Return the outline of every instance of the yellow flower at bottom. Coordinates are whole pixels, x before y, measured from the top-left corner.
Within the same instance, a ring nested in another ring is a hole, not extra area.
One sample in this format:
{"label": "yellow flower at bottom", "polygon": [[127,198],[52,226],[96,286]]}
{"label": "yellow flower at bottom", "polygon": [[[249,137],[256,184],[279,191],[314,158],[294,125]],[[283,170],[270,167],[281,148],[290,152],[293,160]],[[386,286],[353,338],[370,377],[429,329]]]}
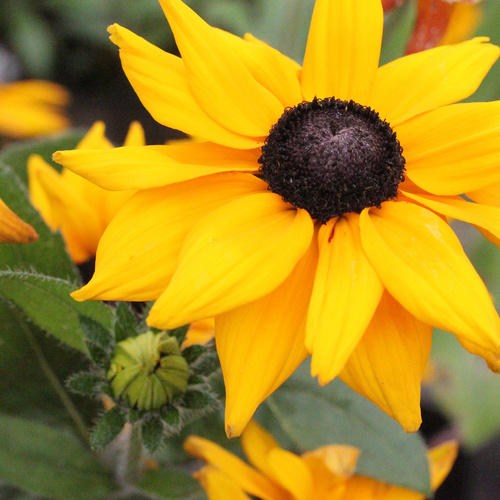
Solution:
{"label": "yellow flower at bottom", "polygon": [[0,135],[15,138],[27,138],[59,131],[69,127],[69,122],[62,111],[69,101],[69,93],[61,86],[52,82],[37,80],[29,80],[10,83],[0,83]]}
{"label": "yellow flower at bottom", "polygon": [[[187,452],[209,464],[195,474],[207,493],[210,500],[249,499],[249,495],[266,500],[423,500],[426,495],[397,486],[392,485],[367,477],[354,474],[359,453],[356,448],[344,445],[328,445],[299,456],[280,448],[277,442],[255,422],[251,421],[243,432],[241,443],[244,451],[252,466],[248,465],[239,458],[217,445],[201,437],[191,436],[187,439],[184,446]],[[428,454],[431,479],[431,486],[434,492],[447,476],[457,456],[458,446],[456,442],[450,441],[430,450]]]}
{"label": "yellow flower at bottom", "polygon": [[105,188],[115,190],[138,189],[110,224],[100,240],[93,280],[72,295],[77,300],[156,300],[147,320],[149,325],[167,330],[215,316],[215,337],[226,388],[226,433],[231,436],[239,435],[261,402],[285,381],[310,353],[312,373],[324,385],[337,376],[400,422],[407,432],[420,427],[420,385],[431,347],[432,326],[452,332],[467,350],[484,358],[493,370],[500,369],[500,320],[486,287],[469,260],[446,218],[462,220],[479,228],[491,241],[500,242],[500,212],[497,189],[500,181],[500,102],[453,104],[473,94],[500,53],[500,49],[481,38],[420,52],[378,67],[384,19],[380,0],[316,0],[303,67],[248,34],[242,39],[208,25],[180,0],[159,0],[176,38],[181,57],[166,53],[119,25],[110,26],[111,40],[119,46],[123,69],[141,100],[158,122],[197,137],[200,142],[150,147],[57,152],[53,159]]}
{"label": "yellow flower at bottom", "polygon": [[[47,225],[54,231],[60,229],[69,253],[76,264],[80,264],[95,256],[99,240],[108,224],[125,202],[132,195],[134,191],[114,192],[103,189],[65,168],[59,173],[38,155],[31,155],[28,161],[29,191],[32,203],[39,210]],[[96,122],[86,134],[76,148],[81,149],[112,149],[112,145],[105,137],[105,125],[101,122]],[[145,144],[144,133],[140,124],[135,121],[130,128],[125,143],[130,146],[141,146]]]}
{"label": "yellow flower at bottom", "polygon": [[0,243],[28,243],[38,239],[38,235],[33,227],[25,222],[9,209],[5,203],[0,198]]}

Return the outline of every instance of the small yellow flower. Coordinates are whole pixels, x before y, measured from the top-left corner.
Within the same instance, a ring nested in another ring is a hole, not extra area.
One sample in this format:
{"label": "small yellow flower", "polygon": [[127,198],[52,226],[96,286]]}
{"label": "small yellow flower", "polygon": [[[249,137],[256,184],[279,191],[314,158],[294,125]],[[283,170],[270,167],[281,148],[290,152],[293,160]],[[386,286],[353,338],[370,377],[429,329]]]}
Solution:
{"label": "small yellow flower", "polygon": [[77,300],[156,300],[147,323],[165,330],[214,316],[216,343],[226,386],[226,432],[231,436],[239,435],[258,406],[312,353],[312,373],[323,385],[338,376],[412,432],[420,426],[420,384],[430,351],[433,326],[453,332],[468,351],[483,357],[494,371],[500,367],[500,320],[488,292],[446,220],[447,216],[473,224],[493,241],[499,242],[500,232],[500,102],[453,104],[473,94],[498,56],[500,49],[481,38],[417,53],[378,67],[384,16],[380,0],[316,0],[303,67],[248,34],[242,39],[209,26],[180,0],[160,0],[182,57],[168,54],[118,25],[110,26],[111,40],[118,45],[125,73],[145,106],[159,122],[205,140],[201,142],[150,147],[56,152],[55,160],[109,190],[138,189],[111,223],[100,241],[94,278],[73,296]]}
{"label": "small yellow flower", "polygon": [[9,209],[5,203],[0,198],[0,243],[27,243],[32,242],[38,239],[38,235],[33,227],[25,222]]}
{"label": "small yellow flower", "polygon": [[[187,452],[209,464],[194,474],[207,493],[210,500],[242,500],[256,497],[265,500],[422,500],[426,495],[397,486],[390,485],[368,477],[354,474],[360,450],[353,447],[344,445],[328,445],[298,456],[281,448],[276,440],[252,420],[243,432],[241,442],[244,451],[252,466],[247,465],[244,461],[217,445],[201,437],[189,436],[184,445]],[[436,490],[447,476],[457,456],[458,447],[456,442],[450,441],[430,450],[428,454],[432,490]]]}
{"label": "small yellow flower", "polygon": [[[80,264],[95,256],[99,240],[110,221],[134,191],[114,192],[103,189],[64,168],[60,174],[38,155],[31,155],[28,161],[29,189],[32,203],[40,212],[48,226],[54,231],[60,229],[71,257],[76,264]],[[105,137],[105,125],[101,122],[96,122],[78,145],[77,149],[112,149],[112,145]],[[131,125],[125,144],[131,146],[141,146],[145,144],[144,133],[140,124],[136,122]]]}
{"label": "small yellow flower", "polygon": [[69,127],[69,122],[62,111],[69,101],[69,94],[62,86],[48,81],[28,80],[11,83],[0,83],[0,135],[15,138],[27,138],[59,131]]}

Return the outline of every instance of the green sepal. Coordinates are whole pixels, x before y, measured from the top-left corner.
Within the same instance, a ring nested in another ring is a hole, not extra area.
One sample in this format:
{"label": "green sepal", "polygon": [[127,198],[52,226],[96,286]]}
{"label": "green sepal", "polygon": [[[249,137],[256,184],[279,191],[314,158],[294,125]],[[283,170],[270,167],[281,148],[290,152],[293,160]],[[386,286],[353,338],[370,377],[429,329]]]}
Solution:
{"label": "green sepal", "polygon": [[114,326],[114,331],[115,339],[117,343],[129,337],[133,337],[138,335],[138,328],[135,316],[129,304],[125,302],[118,302],[115,310],[116,316],[116,320]]}
{"label": "green sepal", "polygon": [[117,405],[103,415],[93,430],[90,439],[90,444],[93,449],[99,450],[104,448],[114,440],[122,430],[126,421],[126,416]]}
{"label": "green sepal", "polygon": [[107,385],[106,379],[96,374],[87,372],[80,372],[74,374],[67,379],[66,384],[69,389],[74,393],[82,395],[92,396],[98,394],[103,391],[103,386]]}
{"label": "green sepal", "polygon": [[80,316],[79,320],[86,337],[85,342],[89,351],[90,356],[93,362],[102,367],[108,367],[111,356],[115,346],[115,342],[113,334],[110,330],[106,328],[100,323],[86,316]]}
{"label": "green sepal", "polygon": [[192,410],[202,410],[216,408],[220,405],[218,399],[208,392],[204,392],[199,390],[187,390],[183,396],[183,407]]}
{"label": "green sepal", "polygon": [[199,345],[193,345],[186,348],[181,352],[183,356],[190,365],[194,363],[201,356],[206,353],[207,349],[205,346]]}
{"label": "green sepal", "polygon": [[171,405],[163,407],[160,411],[160,416],[169,427],[174,428],[178,428],[181,422],[181,419],[179,411],[177,408]]}
{"label": "green sepal", "polygon": [[153,453],[157,451],[162,446],[164,437],[163,430],[164,432],[164,427],[161,419],[156,415],[151,418],[146,419],[142,421],[141,425],[141,429],[143,441],[144,445],[149,453]]}
{"label": "green sepal", "polygon": [[179,345],[183,344],[182,343],[185,339],[187,331],[188,331],[189,325],[186,325],[170,330],[167,331],[168,335],[177,339]]}

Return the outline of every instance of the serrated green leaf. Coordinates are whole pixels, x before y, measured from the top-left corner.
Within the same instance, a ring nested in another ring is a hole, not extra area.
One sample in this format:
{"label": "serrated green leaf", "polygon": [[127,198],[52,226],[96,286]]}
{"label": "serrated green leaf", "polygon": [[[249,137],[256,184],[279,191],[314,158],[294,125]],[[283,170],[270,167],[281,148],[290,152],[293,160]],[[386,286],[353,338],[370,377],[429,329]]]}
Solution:
{"label": "serrated green leaf", "polygon": [[101,377],[99,375],[87,372],[81,372],[72,375],[66,382],[66,384],[71,391],[78,394],[87,396],[91,396],[97,394],[100,390],[101,386],[105,383],[105,380]]}
{"label": "serrated green leaf", "polygon": [[172,406],[166,406],[161,411],[161,417],[170,427],[177,428],[180,424],[180,415],[178,409]]}
{"label": "serrated green leaf", "polygon": [[214,408],[220,405],[218,401],[212,394],[198,390],[188,390],[183,396],[183,406],[189,409],[196,410],[210,408]]}
{"label": "serrated green leaf", "polygon": [[422,440],[418,434],[406,434],[399,424],[385,414],[369,401],[353,391],[338,379],[323,387],[319,387],[317,381],[310,376],[309,362],[304,362],[291,378],[263,403],[263,407],[269,410],[281,429],[290,440],[294,447],[302,451],[311,450],[327,444],[349,444],[359,448],[361,453],[356,472],[393,484],[401,486],[430,495],[430,480],[426,449]]}
{"label": "serrated green leaf", "polygon": [[122,430],[127,419],[117,405],[103,415],[93,430],[90,439],[90,444],[93,449],[99,450],[104,448],[114,440]]}
{"label": "serrated green leaf", "polygon": [[105,328],[101,323],[81,314],[79,317],[82,328],[85,334],[85,342],[92,359],[98,366],[105,366],[109,361],[115,346],[114,336],[110,328]]}
{"label": "serrated green leaf", "polygon": [[142,437],[144,445],[149,452],[150,453],[154,453],[162,446],[163,442],[163,432],[164,428],[161,419],[155,416],[142,422],[141,429]]}
{"label": "serrated green leaf", "polygon": [[181,345],[185,338],[189,325],[184,325],[184,326],[173,329],[168,331],[168,335],[176,338],[179,344],[180,345]]}
{"label": "serrated green leaf", "polygon": [[214,348],[213,350],[207,352],[202,356],[195,361],[191,366],[196,373],[200,375],[210,375],[216,371],[220,369],[220,364],[218,356]]}
{"label": "serrated green leaf", "polygon": [[199,357],[205,353],[207,349],[203,346],[201,345],[193,345],[183,349],[182,354],[186,361],[190,364],[194,363]]}
{"label": "serrated green leaf", "polygon": [[12,244],[0,244],[0,269],[23,269],[29,271],[35,270],[43,274],[70,280],[79,283],[79,278],[77,270],[66,251],[64,241],[59,233],[53,233],[45,224],[36,209],[31,205],[26,188],[11,168],[0,161],[0,198],[20,217],[35,228],[39,236],[37,241],[26,245]]}
{"label": "serrated green leaf", "polygon": [[79,320],[79,316],[86,316],[109,328],[112,322],[112,310],[101,302],[76,302],[69,295],[75,288],[74,284],[65,280],[22,271],[0,271],[0,295],[14,302],[36,324],[62,342],[83,352],[88,352],[84,342],[85,335]]}
{"label": "serrated green leaf", "polygon": [[148,470],[137,484],[136,487],[155,498],[166,500],[201,500],[207,498],[197,481],[189,475],[171,470],[162,469],[160,470]]}
{"label": "serrated green leaf", "polygon": [[0,479],[21,489],[55,500],[95,500],[105,498],[114,488],[114,484],[95,456],[71,435],[31,420],[0,414]]}
{"label": "serrated green leaf", "polygon": [[129,337],[137,336],[138,332],[135,316],[129,304],[125,302],[118,302],[115,311],[116,319],[114,329],[115,338],[117,343]]}

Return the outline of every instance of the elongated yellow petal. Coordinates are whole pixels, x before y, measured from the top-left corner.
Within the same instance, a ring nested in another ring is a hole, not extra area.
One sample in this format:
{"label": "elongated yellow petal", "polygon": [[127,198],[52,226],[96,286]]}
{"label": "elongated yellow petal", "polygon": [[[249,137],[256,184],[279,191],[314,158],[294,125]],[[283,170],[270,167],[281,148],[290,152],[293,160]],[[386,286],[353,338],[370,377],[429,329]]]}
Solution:
{"label": "elongated yellow petal", "polygon": [[407,202],[385,202],[380,209],[365,209],[360,216],[361,238],[367,255],[387,290],[412,314],[425,323],[453,332],[459,337],[490,351],[497,357],[500,353],[500,321],[485,286],[465,254],[456,236],[447,224],[429,210]]}
{"label": "elongated yellow petal", "polygon": [[333,97],[345,100],[354,100],[362,104],[366,104],[377,70],[380,53],[383,23],[383,13],[380,1],[374,0],[356,0],[352,1],[328,0],[316,0],[303,66],[302,85],[304,98],[311,101],[315,95],[319,98]]}
{"label": "elongated yellow petal", "polygon": [[420,403],[420,391],[421,381],[431,348],[432,327],[421,322],[408,312],[386,292],[385,292],[374,316],[364,335],[341,373],[340,378],[352,388],[374,403],[386,413],[399,422],[407,432],[415,432],[421,425]]}
{"label": "elongated yellow petal", "polygon": [[228,478],[247,492],[260,498],[265,499],[273,500],[281,498],[282,492],[279,487],[275,485],[266,477],[248,465],[239,458],[213,442],[197,436],[191,436],[184,442],[184,447],[187,452],[192,455],[202,459],[212,466],[225,474]]}
{"label": "elongated yellow petal", "polygon": [[194,475],[194,477],[199,480],[208,496],[209,500],[226,500],[230,498],[232,500],[250,500],[250,497],[243,492],[242,488],[225,474],[216,468],[215,467],[207,466],[198,471]]}
{"label": "elongated yellow petal", "polygon": [[77,300],[86,300],[92,298],[107,300],[152,300],[157,298],[165,289],[177,265],[178,255],[186,235],[198,220],[213,209],[250,192],[266,190],[266,184],[254,176],[242,174],[218,174],[171,186],[139,192],[130,199],[109,225],[101,238],[96,257],[96,271],[91,281],[84,287],[72,295]]}
{"label": "elongated yellow petal", "polygon": [[216,343],[226,386],[226,431],[229,436],[236,436],[240,434],[252,416],[259,404],[287,379],[308,354],[304,344],[305,320],[317,262],[317,249],[313,243],[286,280],[271,293],[253,302],[216,317]]}
{"label": "elongated yellow petal", "polygon": [[433,491],[437,490],[437,489],[448,475],[458,455],[458,443],[455,441],[448,441],[429,450],[428,455],[430,467],[431,479],[431,486]]}
{"label": "elongated yellow petal", "polygon": [[220,172],[258,171],[259,150],[235,150],[210,143],[190,143],[162,146],[123,147],[106,150],[75,150],[54,152],[53,159],[67,168],[105,189],[112,190],[147,189],[180,182]]}
{"label": "elongated yellow petal", "polygon": [[453,195],[480,189],[491,184],[500,182],[500,152],[498,146],[500,142],[500,101],[495,102],[455,104],[437,109],[416,117],[396,127],[396,133],[403,147],[403,154],[406,160],[407,174],[410,179],[422,188],[435,194],[446,195]]}
{"label": "elongated yellow petal", "polygon": [[187,237],[180,255],[178,267],[167,289],[156,302],[151,310],[147,323],[160,328],[174,328],[197,320],[223,313],[261,297],[275,289],[288,275],[309,246],[313,231],[313,222],[305,210],[295,210],[277,195],[269,192],[248,195],[219,208],[200,220]]}
{"label": "elongated yellow petal", "polygon": [[76,149],[109,149],[113,148],[113,144],[105,137],[105,133],[106,127],[103,121],[95,121],[78,144]]}
{"label": "elongated yellow petal", "polygon": [[204,138],[213,142],[236,148],[252,148],[260,146],[260,142],[254,139],[242,136],[226,129],[203,111],[191,93],[187,83],[184,64],[180,58],[163,51],[126,29],[116,24],[107,28],[111,35],[110,40],[120,47],[120,56],[123,68],[126,75],[142,103],[159,123],[182,131],[190,135]]}
{"label": "elongated yellow petal", "polygon": [[268,462],[274,476],[278,478],[279,484],[289,492],[294,500],[309,500],[314,497],[314,488],[313,479],[309,470],[305,462],[298,456],[286,450],[280,448],[276,448],[270,451]]}
{"label": "elongated yellow petal", "polygon": [[38,239],[38,235],[33,227],[25,222],[9,209],[5,203],[0,198],[0,243],[28,243]]}
{"label": "elongated yellow petal", "polygon": [[279,448],[278,442],[267,432],[252,419],[245,428],[241,436],[241,445],[246,456],[252,465],[265,474],[269,475],[268,457],[271,450],[275,448]]}
{"label": "elongated yellow petal", "polygon": [[481,204],[493,206],[500,207],[500,183],[492,184],[478,190],[470,192],[465,193],[467,197],[476,202]]}
{"label": "elongated yellow petal", "polygon": [[458,101],[472,94],[477,88],[488,71],[499,55],[500,49],[493,45],[484,43],[487,38],[477,38],[470,41],[455,45],[439,47],[406,56],[383,66],[378,70],[369,105],[394,127],[415,116],[438,107]]}
{"label": "elongated yellow petal", "polygon": [[133,121],[130,125],[126,138],[124,142],[124,146],[144,146],[146,143],[145,134],[144,130],[142,126],[138,121]]}
{"label": "elongated yellow petal", "polygon": [[362,475],[352,477],[347,483],[347,487],[343,499],[384,500],[425,500],[425,495],[401,487],[390,485]]}
{"label": "elongated yellow petal", "polygon": [[449,217],[467,222],[490,232],[495,238],[500,239],[500,207],[496,207],[469,202],[460,197],[441,197],[429,195],[419,195],[408,193],[403,193],[408,197],[417,202],[426,206],[432,210]]}
{"label": "elongated yellow petal", "polygon": [[313,376],[319,375],[320,384],[325,384],[337,376],[361,338],[375,311],[383,291],[383,286],[367,258],[362,247],[359,232],[359,215],[353,213],[329,222],[321,227],[319,234],[319,261],[307,319],[306,346],[312,354],[311,372]]}
{"label": "elongated yellow petal", "polygon": [[267,135],[271,127],[283,113],[283,107],[277,98],[256,80],[231,46],[225,43],[226,37],[207,24],[180,0],[159,0],[162,8],[168,20],[184,62],[189,88],[202,109],[211,117],[227,129],[241,135],[253,137],[262,137]]}

